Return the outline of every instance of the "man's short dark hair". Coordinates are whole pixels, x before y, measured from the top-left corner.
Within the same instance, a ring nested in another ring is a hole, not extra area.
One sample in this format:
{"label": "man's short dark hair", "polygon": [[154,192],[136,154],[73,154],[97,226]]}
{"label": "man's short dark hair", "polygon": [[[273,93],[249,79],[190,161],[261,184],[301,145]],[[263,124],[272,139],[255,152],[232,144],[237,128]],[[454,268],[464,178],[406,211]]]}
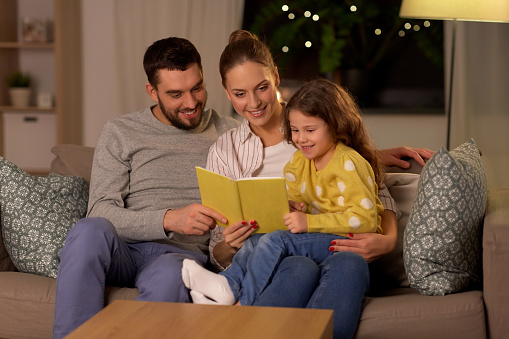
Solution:
{"label": "man's short dark hair", "polygon": [[175,37],[169,37],[155,42],[150,46],[146,50],[143,61],[144,68],[149,82],[155,88],[159,82],[158,73],[159,69],[186,71],[192,63],[198,64],[199,69],[202,70],[201,57],[194,45],[187,39]]}

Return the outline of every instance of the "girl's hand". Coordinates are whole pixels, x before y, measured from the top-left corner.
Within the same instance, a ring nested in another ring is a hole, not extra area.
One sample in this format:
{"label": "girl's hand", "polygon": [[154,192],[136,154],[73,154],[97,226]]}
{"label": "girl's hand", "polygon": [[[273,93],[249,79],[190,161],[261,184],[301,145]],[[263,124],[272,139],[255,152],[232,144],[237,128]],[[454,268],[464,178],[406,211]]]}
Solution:
{"label": "girl's hand", "polygon": [[393,250],[396,244],[396,237],[392,235],[386,235],[375,233],[363,233],[359,234],[348,234],[349,239],[337,239],[331,242],[331,250],[336,251],[349,251],[357,253],[367,260],[368,263],[372,262],[389,253]]}
{"label": "girl's hand", "polygon": [[304,208],[304,203],[300,202],[300,203],[290,200],[289,199],[290,212],[302,212],[303,206]]}
{"label": "girl's hand", "polygon": [[284,220],[285,224],[289,230],[293,233],[304,233],[308,231],[307,219],[307,215],[305,213],[299,212],[292,212],[285,215]]}
{"label": "girl's hand", "polygon": [[230,247],[234,248],[238,251],[242,246],[246,239],[254,232],[255,232],[258,226],[254,220],[250,221],[251,222],[241,221],[237,222],[225,228],[223,232],[224,238],[225,236],[225,241]]}

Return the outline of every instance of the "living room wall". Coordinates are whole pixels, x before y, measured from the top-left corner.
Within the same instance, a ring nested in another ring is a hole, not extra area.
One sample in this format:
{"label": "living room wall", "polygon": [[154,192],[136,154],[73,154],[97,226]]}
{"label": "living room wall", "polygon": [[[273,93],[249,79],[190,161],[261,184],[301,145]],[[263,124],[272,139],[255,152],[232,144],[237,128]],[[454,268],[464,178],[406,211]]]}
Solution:
{"label": "living room wall", "polygon": [[[458,23],[453,109],[454,109],[452,131],[451,146],[455,147],[469,138],[474,138],[483,152],[483,160],[488,173],[488,182],[491,187],[509,187],[509,141],[506,132],[509,128],[509,97],[507,93],[509,74],[509,66],[505,58],[509,53],[509,24],[471,23]],[[115,15],[115,0],[82,0],[84,92],[84,145],[95,146],[101,128],[109,118],[137,110],[143,107],[134,107],[127,111],[121,110],[119,103],[125,95],[116,78],[116,46],[114,21]],[[410,115],[390,112],[379,113],[373,114],[366,113],[365,120],[378,148],[385,148],[403,145],[436,149],[446,145],[446,116],[439,114],[414,114]],[[218,64],[212,64],[206,79],[209,96],[209,107],[226,107],[216,110],[231,115],[230,106],[223,106],[224,95],[219,81],[210,80]],[[448,51],[450,32],[450,25],[446,23],[446,51]],[[207,50],[198,47],[204,60],[207,59]],[[138,89],[144,96],[144,83],[140,83]],[[214,91],[220,95],[214,97],[209,94]],[[226,44],[227,36],[224,36],[222,45]],[[446,61],[451,57],[446,53]],[[132,67],[141,67],[139,63]]]}

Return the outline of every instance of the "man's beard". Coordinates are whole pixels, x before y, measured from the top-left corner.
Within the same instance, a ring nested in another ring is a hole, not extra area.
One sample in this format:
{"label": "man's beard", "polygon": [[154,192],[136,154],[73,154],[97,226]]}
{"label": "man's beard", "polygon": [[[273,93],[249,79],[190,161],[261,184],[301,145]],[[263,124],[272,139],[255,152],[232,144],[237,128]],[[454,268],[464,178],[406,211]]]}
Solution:
{"label": "man's beard", "polygon": [[[179,108],[175,110],[171,110],[166,108],[159,98],[159,106],[162,113],[171,124],[173,126],[179,129],[184,130],[191,130],[196,128],[200,125],[203,115],[203,111],[207,100],[203,101],[198,101],[195,108]],[[190,120],[180,117],[180,112],[190,111],[195,109],[198,111],[198,115],[194,118]],[[186,119],[190,124],[185,123]]]}

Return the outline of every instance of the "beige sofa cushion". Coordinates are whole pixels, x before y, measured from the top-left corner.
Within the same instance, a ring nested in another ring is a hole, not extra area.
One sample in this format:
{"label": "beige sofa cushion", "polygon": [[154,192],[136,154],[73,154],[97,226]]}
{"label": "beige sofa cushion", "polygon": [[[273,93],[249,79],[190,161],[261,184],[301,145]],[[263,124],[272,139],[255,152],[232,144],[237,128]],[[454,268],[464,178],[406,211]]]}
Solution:
{"label": "beige sofa cushion", "polygon": [[403,255],[403,236],[409,217],[416,194],[420,174],[404,173],[387,173],[385,183],[397,205],[401,215],[397,222],[398,234],[398,239],[395,249],[389,254],[370,264],[371,276],[371,289],[370,294],[376,294],[381,290],[385,290],[389,288],[404,287],[408,287],[409,285],[404,266]]}
{"label": "beige sofa cushion", "polygon": [[[34,274],[17,272],[0,272],[0,303],[1,307],[0,326],[0,338],[51,338],[54,315],[55,292],[56,280],[52,278],[40,276]],[[105,291],[105,303],[108,304],[117,299],[126,300],[134,300],[139,294],[137,289],[131,288],[107,287]]]}
{"label": "beige sofa cushion", "polygon": [[356,338],[385,339],[431,338],[436,339],[471,338],[486,338],[486,328],[483,297],[482,291],[472,291],[444,296],[429,296],[421,295],[415,290],[408,288],[392,290],[390,295],[374,298],[366,297],[363,303],[363,308]]}
{"label": "beige sofa cushion", "polygon": [[94,147],[90,147],[71,144],[61,144],[53,147],[51,151],[56,157],[51,164],[51,171],[63,175],[83,177],[88,182],[90,182],[94,151]]}

